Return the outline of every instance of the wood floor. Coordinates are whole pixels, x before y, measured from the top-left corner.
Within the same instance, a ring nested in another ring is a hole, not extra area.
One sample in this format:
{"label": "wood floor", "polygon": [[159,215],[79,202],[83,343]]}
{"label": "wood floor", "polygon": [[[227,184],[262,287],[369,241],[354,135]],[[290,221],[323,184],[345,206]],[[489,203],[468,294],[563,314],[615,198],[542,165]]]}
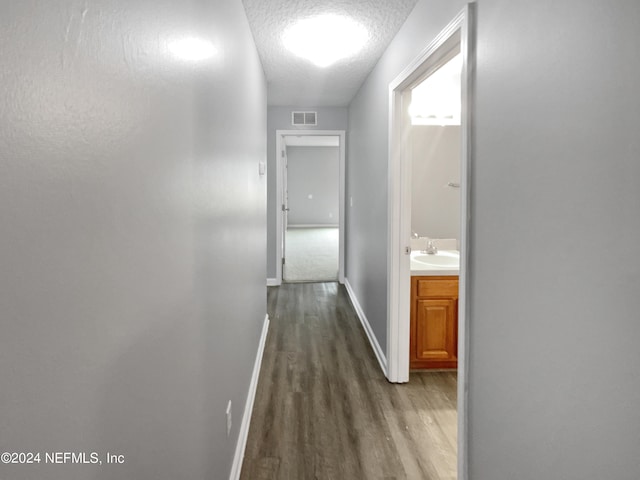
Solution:
{"label": "wood floor", "polygon": [[389,384],[382,374],[344,288],[336,283],[303,284],[286,284],[268,289],[268,308],[271,321],[252,418],[241,478],[248,480],[456,480],[456,372],[412,373],[409,384]]}

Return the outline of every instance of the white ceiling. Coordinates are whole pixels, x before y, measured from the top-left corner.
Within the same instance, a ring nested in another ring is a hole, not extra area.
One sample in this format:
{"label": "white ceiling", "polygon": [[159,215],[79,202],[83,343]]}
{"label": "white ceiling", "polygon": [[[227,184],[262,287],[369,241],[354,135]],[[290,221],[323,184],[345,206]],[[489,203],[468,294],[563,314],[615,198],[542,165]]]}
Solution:
{"label": "white ceiling", "polygon": [[[265,72],[268,84],[268,104],[274,106],[347,106],[388,45],[400,28],[417,2],[416,0],[243,0],[249,22]],[[370,33],[370,40],[361,52],[353,58],[340,61],[328,68],[320,68],[305,60],[294,56],[284,48],[281,37],[286,28],[302,18],[328,13],[346,15],[363,25]]]}
{"label": "white ceiling", "polygon": [[339,146],[339,136],[311,135],[288,135],[284,137],[284,142],[286,146],[328,146],[335,147]]}

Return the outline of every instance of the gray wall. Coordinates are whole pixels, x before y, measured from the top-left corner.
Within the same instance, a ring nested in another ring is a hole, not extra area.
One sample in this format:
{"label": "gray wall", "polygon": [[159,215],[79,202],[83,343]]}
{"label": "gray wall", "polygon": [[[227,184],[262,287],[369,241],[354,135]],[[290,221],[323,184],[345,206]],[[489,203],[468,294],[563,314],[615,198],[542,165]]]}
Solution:
{"label": "gray wall", "polygon": [[459,126],[420,126],[416,125],[411,127],[412,187],[412,201],[411,214],[412,230],[423,236],[434,238],[452,238],[459,239],[460,227],[460,189],[447,186],[449,182],[460,183],[460,158],[461,130]]}
{"label": "gray wall", "polygon": [[[295,106],[287,107],[269,106],[268,110],[267,123],[267,155],[268,159],[267,166],[268,177],[267,200],[267,278],[276,278],[276,240],[277,230],[276,226],[277,216],[281,214],[280,201],[277,197],[276,190],[277,161],[276,152],[276,130],[347,130],[347,107],[315,107]],[[291,126],[291,114],[293,110],[318,111],[318,125],[314,127],[310,126],[298,127]]]}
{"label": "gray wall", "polygon": [[[640,42],[640,5],[636,2],[479,0],[477,84],[471,206],[469,310],[469,467],[471,480],[538,480],[542,478],[568,480],[639,479],[638,442],[640,435],[640,349],[640,264],[637,247],[640,230],[640,137],[640,97],[636,94],[640,78],[637,46]],[[348,193],[355,201],[348,215],[347,275],[383,347],[386,343],[386,163],[389,83],[462,7],[462,2],[422,0],[350,106]]]}
{"label": "gray wall", "polygon": [[346,188],[347,206],[351,198],[354,206],[346,208],[346,276],[356,295],[382,348],[386,351],[387,337],[387,232],[388,172],[389,84],[453,18],[466,3],[461,0],[426,0],[418,3],[402,28],[367,79],[349,107],[349,126],[347,148]]}
{"label": "gray wall", "polygon": [[628,1],[545,1],[480,0],[479,17],[475,153],[472,184],[471,231],[470,473],[473,480],[603,479],[630,480],[640,479],[640,349],[640,262],[637,249],[640,236],[640,105],[639,86],[640,3]]}
{"label": "gray wall", "polygon": [[287,146],[287,164],[288,208],[288,226],[305,225],[338,225],[339,215],[339,148],[335,147]]}
{"label": "gray wall", "polygon": [[[0,451],[108,451],[126,456],[124,466],[56,465],[0,466],[2,479],[223,479],[228,477],[265,312],[265,178],[258,177],[258,162],[266,156],[266,84],[240,0],[222,0],[217,2],[156,0],[87,2],[25,0],[0,5],[1,112],[0,141]],[[167,40],[183,36],[209,37],[218,46],[218,54],[208,61],[192,63],[172,57]],[[233,400],[233,427],[230,438],[226,437],[225,408],[229,399]]]}

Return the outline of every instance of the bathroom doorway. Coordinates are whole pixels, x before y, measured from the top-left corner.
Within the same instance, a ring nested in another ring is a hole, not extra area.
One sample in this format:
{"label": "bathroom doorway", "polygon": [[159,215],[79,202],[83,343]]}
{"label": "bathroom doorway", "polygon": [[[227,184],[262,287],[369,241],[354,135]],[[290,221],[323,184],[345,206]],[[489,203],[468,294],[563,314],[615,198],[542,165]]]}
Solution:
{"label": "bathroom doorway", "polygon": [[411,175],[411,201],[406,207],[411,218],[410,269],[411,290],[410,307],[410,370],[457,369],[457,306],[459,294],[460,189],[461,113],[461,57],[459,46],[450,52],[448,60],[410,90],[407,153]]}
{"label": "bathroom doorway", "polygon": [[304,282],[337,281],[344,284],[344,217],[345,131],[295,130],[278,130],[276,134],[277,164],[276,195],[281,205],[276,228],[277,285],[283,282]]}
{"label": "bathroom doorway", "polygon": [[[458,479],[467,479],[467,413],[466,409],[467,331],[466,299],[468,271],[467,254],[468,249],[469,189],[468,173],[471,156],[471,99],[474,59],[473,32],[475,5],[470,3],[405,69],[390,85],[389,218],[389,231],[388,336],[387,355],[388,367],[387,376],[390,381],[400,383],[409,382],[411,322],[411,271],[412,225],[411,211],[412,197],[412,151],[411,130],[414,124],[421,121],[438,125],[459,123],[459,179],[439,180],[444,191],[457,196],[459,203],[459,236],[455,241],[458,252],[459,284],[455,306],[457,321],[455,325],[457,340],[457,447]],[[426,92],[420,92],[420,85],[441,70],[450,67],[460,61],[459,109],[459,117],[446,113],[448,106],[437,105],[442,95],[432,95],[433,85],[425,87]],[[431,107],[409,108],[413,101],[423,93]],[[427,256],[439,245],[419,247],[414,243],[414,247],[424,248]],[[419,236],[429,236],[430,232],[420,232]],[[442,303],[442,311],[448,308]]]}

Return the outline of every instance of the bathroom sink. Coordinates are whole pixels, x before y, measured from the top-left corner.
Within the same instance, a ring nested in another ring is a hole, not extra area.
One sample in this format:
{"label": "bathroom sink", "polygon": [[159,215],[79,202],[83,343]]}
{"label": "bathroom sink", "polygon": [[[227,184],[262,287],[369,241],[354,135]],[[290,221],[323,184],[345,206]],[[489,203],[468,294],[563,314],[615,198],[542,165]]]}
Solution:
{"label": "bathroom sink", "polygon": [[428,266],[439,267],[450,267],[459,268],[459,255],[456,253],[444,251],[441,251],[436,254],[431,255],[429,254],[421,254],[414,256],[412,256],[412,260],[419,262]]}

